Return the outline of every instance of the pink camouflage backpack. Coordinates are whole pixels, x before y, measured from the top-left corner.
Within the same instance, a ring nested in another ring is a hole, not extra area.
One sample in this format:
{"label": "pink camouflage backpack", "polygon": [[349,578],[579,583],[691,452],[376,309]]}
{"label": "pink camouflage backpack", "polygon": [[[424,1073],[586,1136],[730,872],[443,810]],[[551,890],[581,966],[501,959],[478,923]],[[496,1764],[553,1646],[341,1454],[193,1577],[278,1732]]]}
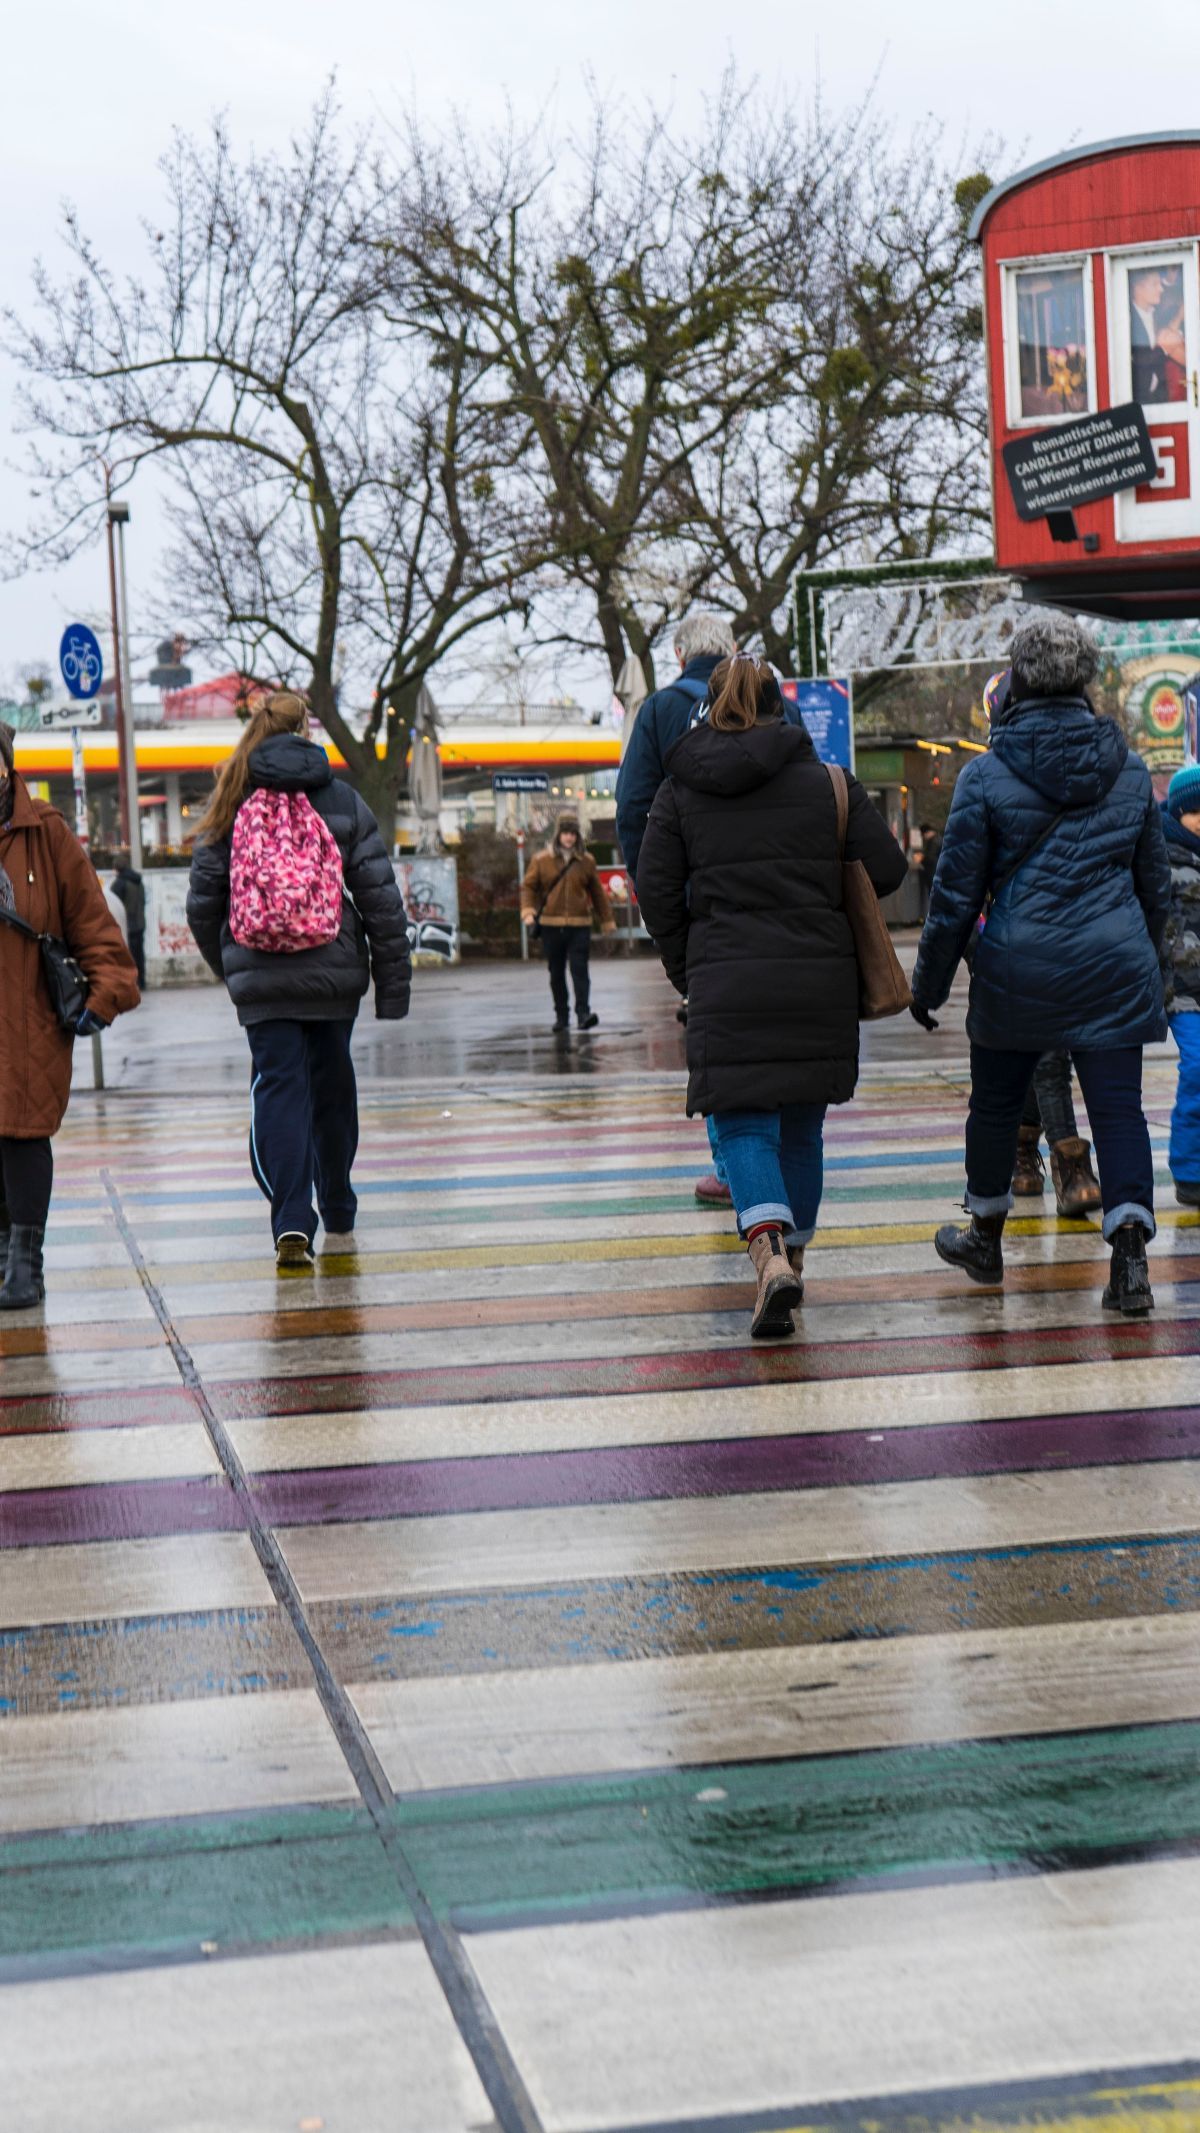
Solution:
{"label": "pink camouflage backpack", "polygon": [[341,927],[344,889],[342,859],[336,840],[305,794],[256,788],[238,810],[232,835],[229,921],[232,938],[241,946],[270,953],[296,953],[333,942]]}

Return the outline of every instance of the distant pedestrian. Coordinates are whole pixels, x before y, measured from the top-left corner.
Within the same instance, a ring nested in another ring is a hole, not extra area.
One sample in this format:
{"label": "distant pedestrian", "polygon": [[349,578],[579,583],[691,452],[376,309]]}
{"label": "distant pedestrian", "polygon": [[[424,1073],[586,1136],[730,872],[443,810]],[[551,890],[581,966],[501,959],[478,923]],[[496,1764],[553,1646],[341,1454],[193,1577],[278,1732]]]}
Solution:
{"label": "distant pedestrian", "polygon": [[942,847],[942,837],[930,824],[921,825],[921,849],[917,862],[917,867],[920,895],[920,906],[922,922],[928,911],[931,889]]}
{"label": "distant pedestrian", "polygon": [[130,851],[125,850],[118,854],[117,866],[112,886],[113,893],[125,908],[129,949],[135,963],[139,987],[144,990],[146,981],[144,948],[145,940],[146,896],[142,874],[132,868]]}
{"label": "distant pedestrian", "polygon": [[[792,1310],[803,1298],[804,1251],[815,1230],[823,1184],[823,1126],[827,1105],[849,1102],[857,1083],[859,1042],[857,957],[843,901],[835,787],[802,724],[786,722],[778,684],[768,664],[739,653],[712,672],[708,717],[675,741],[641,847],[636,889],[671,983],[689,996],[687,1110],[709,1117],[758,1283],[750,1334],[771,1339],[793,1332]],[[893,892],[905,878],[906,858],[857,779],[850,778],[845,858],[863,862],[878,895]]]}
{"label": "distant pedestrian", "polygon": [[1162,811],[1171,875],[1171,909],[1163,944],[1163,966],[1168,1023],[1179,1052],[1179,1078],[1172,1116],[1168,1160],[1178,1203],[1200,1208],[1200,764],[1189,764],[1172,776]]}
{"label": "distant pedestrian", "polygon": [[560,815],[551,845],[532,860],[524,878],[521,908],[522,923],[537,927],[545,951],[555,1016],[553,1031],[559,1035],[569,1029],[570,1005],[566,973],[570,971],[578,1028],[586,1031],[598,1026],[599,1016],[590,1006],[590,947],[593,918],[598,918],[605,934],[616,933],[615,919],[594,859],[584,844],[579,816],[569,812]]}
{"label": "distant pedestrian", "polygon": [[[44,801],[34,799],[14,765],[14,730],[0,723],[0,1219],[0,1310],[32,1309],[44,1299],[44,1242],[53,1182],[52,1139],[61,1124],[70,1095],[74,1035],[96,1033],[139,1003],[134,967],[91,861],[64,819]],[[72,1031],[63,1028],[47,986],[37,934],[49,934],[63,941],[90,981],[86,1002]]]}
{"label": "distant pedestrian", "polygon": [[360,795],[332,774],[326,753],[310,739],[307,707],[300,696],[279,691],[252,713],[236,749],[222,768],[194,850],[186,916],[206,962],[225,982],[247,1036],[252,1060],[250,1153],[253,1174],[271,1205],[277,1264],[281,1270],[311,1268],[318,1215],[325,1228],[324,1253],[352,1253],[357,1204],[350,1177],[358,1140],[357,1089],[350,1044],[359,1004],[373,981],[378,1019],[399,1020],[409,1011],[411,961],[403,901],[374,817]]}
{"label": "distant pedestrian", "polygon": [[1050,1168],[1058,1214],[1069,1219],[1086,1216],[1102,1205],[1102,1194],[1092,1167],[1090,1143],[1080,1135],[1074,1108],[1070,1052],[1059,1047],[1042,1055],[1024,1104],[1012,1188],[1014,1197],[1039,1197],[1045,1192],[1045,1171],[1040,1146],[1043,1130],[1050,1150]]}
{"label": "distant pedestrian", "polygon": [[1103,1201],[1103,1232],[1113,1251],[1104,1307],[1139,1316],[1153,1308],[1145,1244],[1154,1234],[1152,1151],[1141,1102],[1142,1048],[1167,1033],[1157,952],[1171,901],[1167,851],[1148,771],[1112,720],[1096,716],[1085,692],[1099,665],[1094,638],[1072,618],[1056,610],[1035,610],[1014,634],[1009,699],[993,718],[991,749],[968,763],[957,782],[913,982],[914,1016],[930,1029],[988,897],[992,901],[974,952],[968,1017],[972,1078],[966,1145],[968,1227],[945,1225],[934,1239],[939,1255],[978,1282],[995,1287],[1003,1281],[1002,1234],[1009,1210],[1023,1106],[1039,1060],[1046,1051],[1069,1050],[1080,1078],[1096,1145]]}

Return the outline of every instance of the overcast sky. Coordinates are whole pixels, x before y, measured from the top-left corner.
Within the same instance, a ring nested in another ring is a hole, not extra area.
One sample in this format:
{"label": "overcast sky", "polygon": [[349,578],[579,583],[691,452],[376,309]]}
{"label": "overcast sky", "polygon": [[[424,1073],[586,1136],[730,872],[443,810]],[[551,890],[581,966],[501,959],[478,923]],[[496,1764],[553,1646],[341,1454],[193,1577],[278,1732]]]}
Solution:
{"label": "overcast sky", "polygon": [[[159,0],[26,0],[5,12],[0,148],[4,176],[0,260],[5,304],[27,307],[30,261],[40,253],[54,263],[61,202],[73,198],[107,258],[128,267],[140,259],[140,216],[154,216],[159,184],[155,165],[174,126],[201,130],[215,110],[227,110],[238,147],[282,142],[335,68],[348,114],[387,116],[412,95],[438,113],[454,102],[478,121],[501,114],[507,97],[522,118],[555,108],[564,119],[586,102],[586,78],[634,100],[670,100],[685,118],[699,117],[703,94],[732,56],[743,73],[807,101],[819,74],[830,107],[861,98],[875,76],[878,113],[906,129],[931,114],[969,140],[999,132],[1024,163],[1094,139],[1200,125],[1200,6],[1189,0],[1170,11],[1167,35],[1143,43],[1138,24],[1156,20],[1118,0],[1054,8],[1047,0],[1001,0],[987,9],[963,0],[786,0],[602,0],[588,7],[566,0],[335,0],[203,0],[190,8]],[[62,624],[105,600],[101,544],[67,571],[0,586],[0,678],[22,662],[54,659]],[[134,491],[130,545],[132,626],[136,640],[139,587],[151,585],[156,567],[154,502]],[[11,433],[11,371],[0,369],[7,461],[20,450]],[[2,516],[11,525],[24,514],[22,484],[8,474]]]}

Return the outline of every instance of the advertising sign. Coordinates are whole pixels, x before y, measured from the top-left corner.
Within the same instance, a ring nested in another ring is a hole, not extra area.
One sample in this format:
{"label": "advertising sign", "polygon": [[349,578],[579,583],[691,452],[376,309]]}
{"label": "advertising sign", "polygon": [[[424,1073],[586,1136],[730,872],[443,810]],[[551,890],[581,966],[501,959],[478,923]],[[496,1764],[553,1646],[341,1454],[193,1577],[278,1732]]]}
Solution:
{"label": "advertising sign", "polygon": [[1006,443],[1001,452],[1019,518],[1028,521],[1156,480],[1158,466],[1143,410],[1136,402],[1130,402]]}
{"label": "advertising sign", "polygon": [[1187,708],[1185,702],[1185,677],[1180,668],[1144,661],[1131,663],[1124,671],[1129,680],[1124,705],[1131,741],[1153,774],[1170,773],[1182,766],[1187,750]]}
{"label": "advertising sign", "polygon": [[796,705],[822,762],[835,764],[852,771],[854,762],[851,683],[849,679],[816,678],[781,681],[781,692],[787,700]]}

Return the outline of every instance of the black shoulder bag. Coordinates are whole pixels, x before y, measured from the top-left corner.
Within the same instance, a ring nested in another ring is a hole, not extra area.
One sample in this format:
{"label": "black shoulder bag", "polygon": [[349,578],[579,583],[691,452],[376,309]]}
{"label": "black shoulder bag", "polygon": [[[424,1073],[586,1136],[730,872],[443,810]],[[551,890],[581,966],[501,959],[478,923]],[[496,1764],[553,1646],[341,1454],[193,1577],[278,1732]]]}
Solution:
{"label": "black shoulder bag", "polygon": [[552,895],[576,860],[578,853],[572,853],[559,873],[548,887],[536,908],[532,922],[528,930],[531,939],[540,942],[543,937],[541,922],[542,915]]}
{"label": "black shoulder bag", "polygon": [[0,906],[0,919],[37,944],[52,1007],[61,1028],[72,1035],[86,1007],[90,981],[80,964],[72,957],[64,941],[49,933],[39,933],[7,906]]}

